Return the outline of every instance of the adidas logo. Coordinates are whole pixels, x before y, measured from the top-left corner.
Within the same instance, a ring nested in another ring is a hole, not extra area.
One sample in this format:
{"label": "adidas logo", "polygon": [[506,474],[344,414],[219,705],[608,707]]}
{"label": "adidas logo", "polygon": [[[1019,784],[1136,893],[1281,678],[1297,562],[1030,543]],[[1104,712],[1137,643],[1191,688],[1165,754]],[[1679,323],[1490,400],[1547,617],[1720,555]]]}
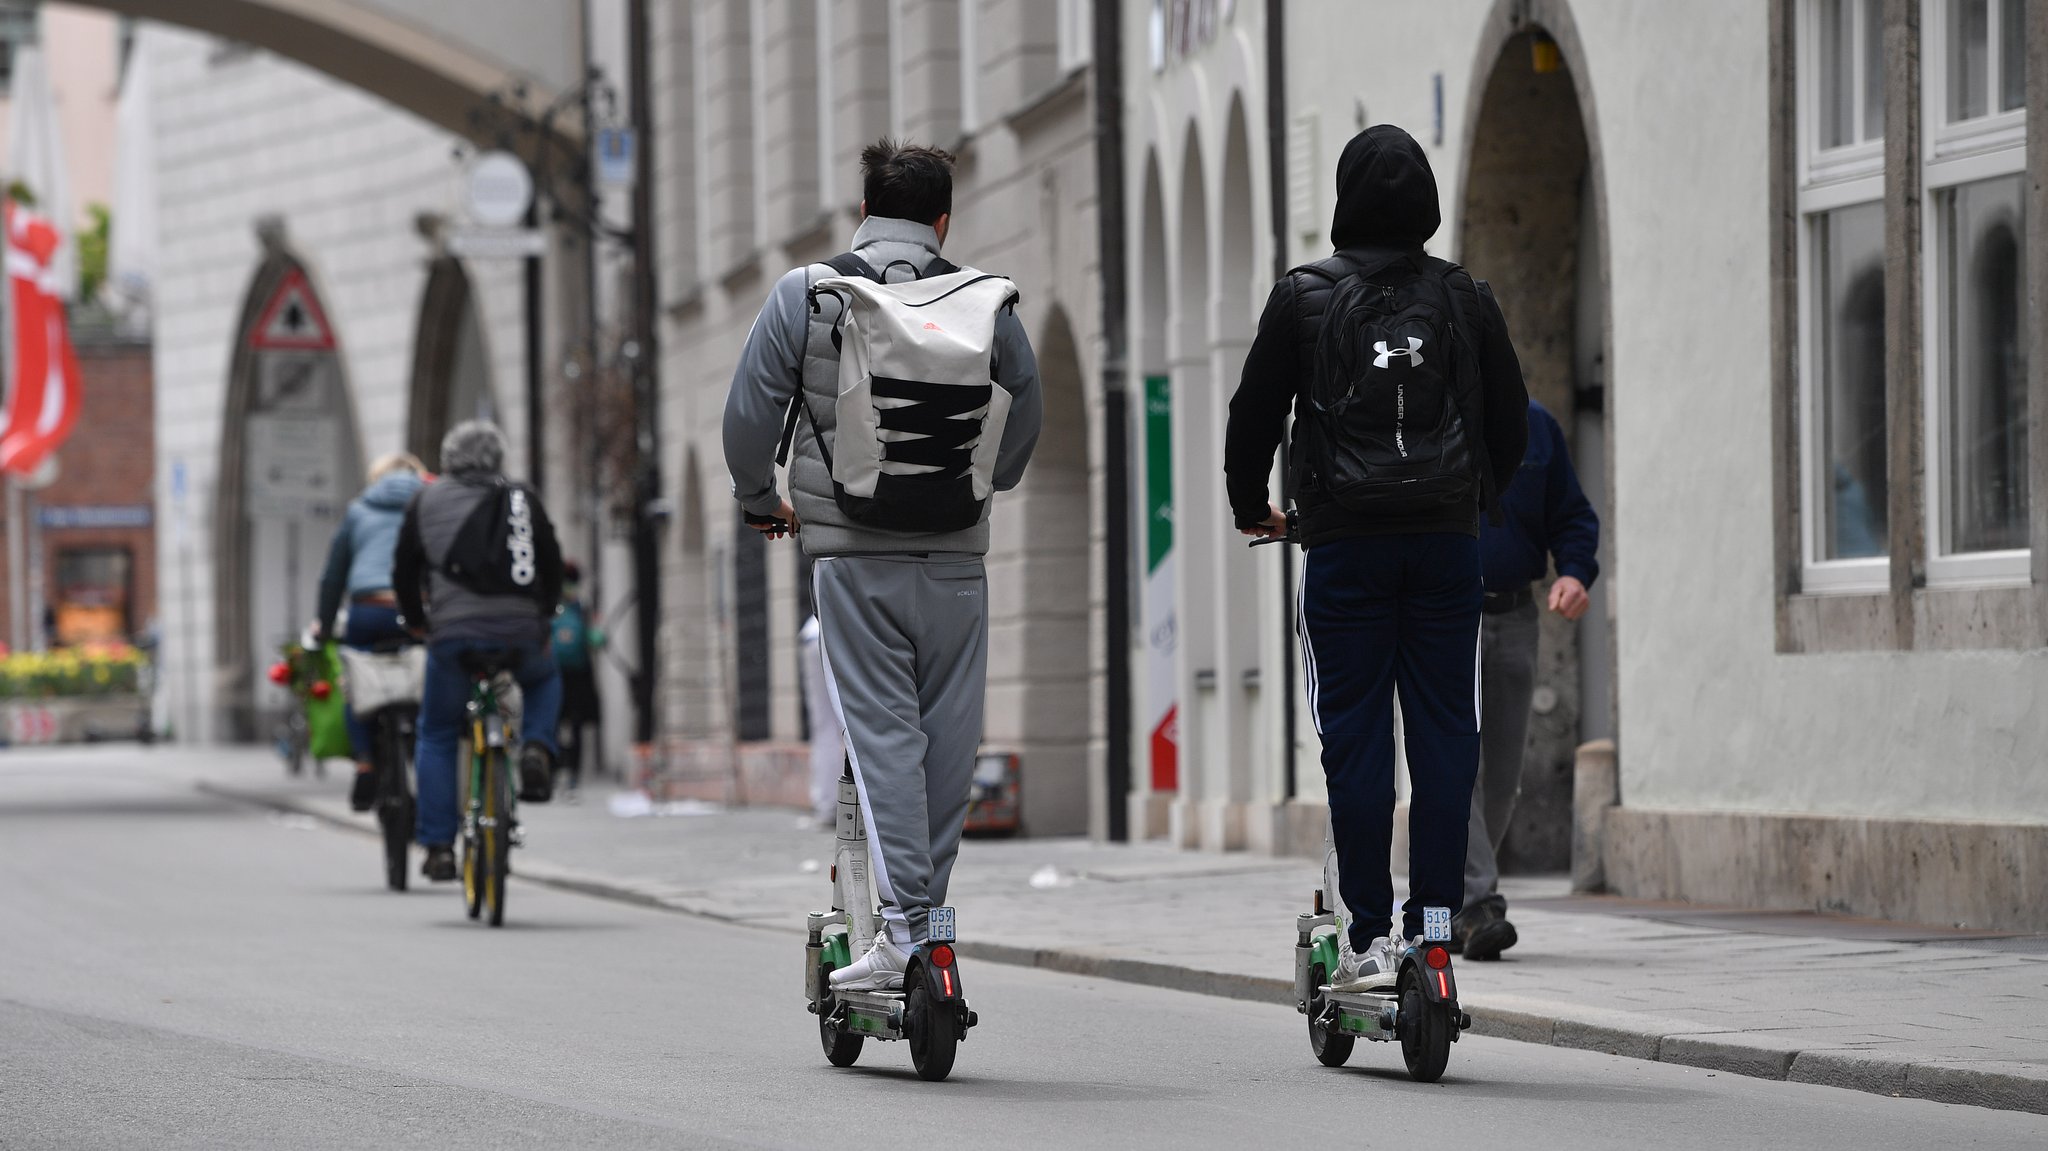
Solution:
{"label": "adidas logo", "polygon": [[923,325],[925,330],[938,331],[944,331],[939,325],[934,322],[927,322]]}

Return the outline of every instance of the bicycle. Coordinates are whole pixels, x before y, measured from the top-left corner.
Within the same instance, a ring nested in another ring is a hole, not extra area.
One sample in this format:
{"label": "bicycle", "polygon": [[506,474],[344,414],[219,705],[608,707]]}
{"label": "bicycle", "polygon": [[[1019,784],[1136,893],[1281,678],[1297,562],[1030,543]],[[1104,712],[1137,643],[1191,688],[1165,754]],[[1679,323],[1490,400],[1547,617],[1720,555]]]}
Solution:
{"label": "bicycle", "polygon": [[470,766],[462,834],[461,874],[468,917],[478,919],[487,908],[491,927],[502,927],[505,908],[505,881],[510,872],[510,849],[519,844],[512,768],[513,728],[506,699],[512,688],[510,669],[514,656],[503,652],[469,652],[461,658],[462,667],[473,681],[467,712],[470,722]]}
{"label": "bicycle", "polygon": [[349,704],[358,716],[367,717],[372,730],[371,755],[379,773],[376,812],[383,834],[387,886],[393,891],[407,890],[410,846],[415,830],[417,803],[411,787],[417,723],[424,678],[425,648],[406,640],[380,642],[367,652],[342,648]]}

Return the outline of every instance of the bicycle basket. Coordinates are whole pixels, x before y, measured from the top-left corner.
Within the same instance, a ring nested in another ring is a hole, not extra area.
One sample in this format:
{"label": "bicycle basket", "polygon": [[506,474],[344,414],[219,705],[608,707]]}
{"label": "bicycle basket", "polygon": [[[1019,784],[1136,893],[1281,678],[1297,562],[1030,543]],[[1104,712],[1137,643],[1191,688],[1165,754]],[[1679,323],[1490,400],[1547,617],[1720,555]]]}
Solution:
{"label": "bicycle basket", "polygon": [[360,716],[366,716],[384,707],[401,704],[417,705],[422,697],[426,652],[423,646],[410,646],[393,653],[375,653],[343,648],[341,654],[344,667],[344,686],[350,708]]}

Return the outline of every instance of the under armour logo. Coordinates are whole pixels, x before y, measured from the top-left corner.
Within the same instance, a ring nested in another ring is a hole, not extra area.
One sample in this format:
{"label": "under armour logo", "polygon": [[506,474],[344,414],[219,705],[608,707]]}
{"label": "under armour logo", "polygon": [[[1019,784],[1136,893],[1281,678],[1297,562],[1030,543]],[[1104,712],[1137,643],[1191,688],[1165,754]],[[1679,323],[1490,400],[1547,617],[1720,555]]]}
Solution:
{"label": "under armour logo", "polygon": [[1386,341],[1376,341],[1374,347],[1377,353],[1373,367],[1381,369],[1387,369],[1393,357],[1407,357],[1410,367],[1420,366],[1424,361],[1420,353],[1424,340],[1410,335],[1407,339],[1407,349],[1390,349]]}

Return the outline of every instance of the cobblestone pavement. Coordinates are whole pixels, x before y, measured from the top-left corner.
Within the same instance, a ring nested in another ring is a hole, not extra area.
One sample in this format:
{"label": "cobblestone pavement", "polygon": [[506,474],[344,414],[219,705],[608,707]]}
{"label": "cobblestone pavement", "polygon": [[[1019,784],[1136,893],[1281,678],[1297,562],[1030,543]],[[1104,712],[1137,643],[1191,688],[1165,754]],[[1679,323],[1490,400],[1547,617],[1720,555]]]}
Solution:
{"label": "cobblestone pavement", "polygon": [[[1481,1033],[1779,1079],[2048,1113],[2048,937],[1971,934],[1891,923],[1570,896],[1563,880],[1538,878],[1504,884],[1522,942],[1500,962],[1462,964],[1463,995]],[[950,898],[960,911],[964,954],[1240,998],[1291,1004],[1292,918],[1309,905],[1320,871],[1302,860],[1060,840],[971,840],[963,847]],[[526,808],[527,846],[514,866],[529,879],[775,930],[800,931],[805,913],[826,907],[832,835],[804,826],[794,811],[683,804],[649,813],[637,795],[592,788],[580,803]],[[342,802],[343,783],[288,782],[268,755],[239,751],[148,753],[217,790],[339,823],[371,826]]]}

